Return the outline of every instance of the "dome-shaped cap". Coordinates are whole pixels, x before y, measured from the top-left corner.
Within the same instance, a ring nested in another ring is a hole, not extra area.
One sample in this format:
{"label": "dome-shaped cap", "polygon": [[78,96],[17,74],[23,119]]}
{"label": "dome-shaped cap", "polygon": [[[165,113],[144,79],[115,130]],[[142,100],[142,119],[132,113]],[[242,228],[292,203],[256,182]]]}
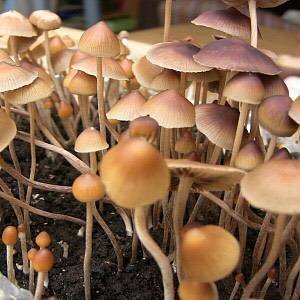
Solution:
{"label": "dome-shaped cap", "polygon": [[170,181],[170,175],[166,164],[159,151],[147,142],[141,139],[132,138],[126,141],[123,141],[109,150],[104,156],[100,164],[100,171],[107,193],[114,202],[121,207],[130,208],[134,208],[151,204],[164,198],[168,192]]}
{"label": "dome-shaped cap", "polygon": [[69,63],[69,67],[73,67],[73,65],[82,60],[86,58],[91,57],[89,55],[77,49],[73,55],[72,56]]}
{"label": "dome-shaped cap", "polygon": [[34,25],[39,29],[48,31],[49,30],[53,30],[58,29],[61,25],[61,20],[59,16],[55,13],[51,11],[47,10],[36,10],[31,14],[29,18],[30,22]]}
{"label": "dome-shaped cap", "polygon": [[7,36],[11,36],[32,37],[37,35],[37,34],[36,30],[34,28],[27,18],[23,16],[23,15],[16,11],[10,11],[0,14],[0,35]]}
{"label": "dome-shaped cap", "polygon": [[219,299],[218,295],[218,291],[216,285],[213,283],[204,283],[187,279],[185,279],[180,282],[178,290],[178,295],[180,300],[217,300]]}
{"label": "dome-shaped cap", "polygon": [[110,146],[106,142],[105,138],[101,132],[97,130],[93,127],[89,127],[82,132],[81,133],[77,138],[75,142],[75,151],[79,153],[88,153],[95,152],[106,149]]}
{"label": "dome-shaped cap", "polygon": [[41,249],[37,251],[37,252],[34,256],[32,261],[32,265],[35,271],[38,272],[47,272],[51,270],[54,264],[54,257],[52,253],[52,252],[45,248],[46,249]]}
{"label": "dome-shaped cap", "polygon": [[248,202],[255,207],[275,213],[293,215],[300,214],[299,196],[300,176],[300,161],[294,160],[283,160],[271,160],[255,169],[244,177],[241,182],[241,192]]}
{"label": "dome-shaped cap", "polygon": [[196,142],[190,131],[184,131],[184,132],[177,140],[175,144],[175,151],[182,154],[187,154],[195,151],[196,149]]}
{"label": "dome-shaped cap", "polygon": [[14,138],[16,136],[17,130],[15,123],[11,118],[9,118],[5,111],[2,109],[0,109],[0,126],[1,130],[0,141],[0,152],[2,152],[10,143]]}
{"label": "dome-shaped cap", "polygon": [[148,115],[153,118],[158,122],[160,126],[167,128],[176,128],[191,127],[195,125],[195,111],[194,107],[187,99],[180,95],[177,91],[173,90],[166,90],[168,91],[161,92],[148,100],[141,110],[141,115],[145,116]]}
{"label": "dome-shaped cap", "polygon": [[271,76],[265,75],[261,75],[260,77],[262,81],[265,88],[265,98],[267,98],[273,96],[289,96],[289,92],[288,88],[283,80],[280,76],[276,75]]}
{"label": "dome-shaped cap", "polygon": [[75,199],[81,202],[86,203],[95,202],[103,198],[105,193],[105,188],[100,177],[98,175],[90,173],[86,173],[81,175],[77,177],[73,183],[72,188],[72,192]]}
{"label": "dome-shaped cap", "polygon": [[101,21],[86,30],[81,37],[79,42],[78,49],[92,56],[97,57],[113,57],[117,56],[120,52],[120,46],[119,41],[117,37],[106,23]]}
{"label": "dome-shaped cap", "polygon": [[288,113],[289,117],[294,120],[297,124],[300,124],[300,98],[299,98],[295,100],[292,104]]}
{"label": "dome-shaped cap", "polygon": [[94,95],[97,93],[97,80],[95,76],[92,76],[86,73],[77,70],[71,69],[71,70],[64,79],[63,85],[73,94],[89,96]]}
{"label": "dome-shaped cap", "polygon": [[235,159],[234,165],[238,168],[242,169],[246,171],[250,171],[252,170],[264,162],[264,156],[257,144],[253,141],[249,142],[240,149]]}
{"label": "dome-shaped cap", "polygon": [[149,50],[146,55],[147,59],[153,64],[157,65],[161,67],[174,70],[180,72],[205,72],[210,70],[213,68],[203,66],[199,64],[194,61],[193,56],[199,52],[200,48],[188,42],[175,41],[173,42],[165,42],[154,45]]}
{"label": "dome-shaped cap", "polygon": [[18,239],[18,232],[16,227],[14,226],[6,226],[2,233],[2,242],[7,246],[12,246],[16,244]]}
{"label": "dome-shaped cap", "polygon": [[27,257],[29,261],[32,261],[38,250],[34,248],[31,248],[27,253]]}
{"label": "dome-shaped cap", "polygon": [[231,8],[219,10],[215,10],[207,11],[201,14],[191,22],[196,25],[211,28],[216,30],[221,31],[234,37],[240,37],[245,39],[249,39],[251,34],[251,27],[250,18],[246,16],[240,12],[236,9],[231,7]]}
{"label": "dome-shaped cap", "polygon": [[107,118],[110,119],[116,119],[122,121],[129,121],[133,120],[139,116],[140,115],[140,111],[142,107],[146,102],[146,99],[138,92],[140,91],[132,91],[132,92],[126,95],[115,103],[107,114]]}
{"label": "dome-shaped cap", "polygon": [[195,226],[187,226],[183,228],[181,236],[181,254],[183,271],[187,274],[188,278],[202,282],[213,282],[222,279],[230,274],[236,266],[240,257],[240,250],[239,243],[233,235],[221,227],[213,225],[199,226],[193,225]]}
{"label": "dome-shaped cap", "polygon": [[281,137],[285,137],[292,136],[296,132],[298,128],[298,124],[291,119],[288,114],[290,110],[291,106],[293,102],[290,97],[284,96],[273,96],[264,100],[259,106],[258,112],[259,122],[262,127],[267,130],[273,135]]}
{"label": "dome-shaped cap", "polygon": [[223,94],[224,96],[236,101],[243,103],[254,104],[260,104],[264,97],[265,93],[265,89],[263,84],[259,76],[255,74],[249,73],[239,73],[230,79],[227,83],[224,89]]}
{"label": "dome-shaped cap", "polygon": [[166,69],[165,69],[155,77],[153,79],[149,85],[148,85],[150,89],[152,89],[156,91],[162,91],[174,89],[172,90],[178,90],[180,86],[180,73],[172,70]]}
{"label": "dome-shaped cap", "polygon": [[271,59],[260,51],[241,40],[235,39],[221,39],[210,43],[203,47],[199,53],[194,56],[195,61],[202,65],[223,70],[228,70],[240,72],[263,73],[261,74],[274,75],[279,74],[281,71]]}
{"label": "dome-shaped cap", "polygon": [[135,138],[142,138],[146,139],[149,143],[152,143],[156,137],[159,127],[159,125],[156,120],[148,116],[142,116],[144,117],[139,117],[130,122],[128,130],[129,130],[129,133],[130,137]]}
{"label": "dome-shaped cap", "polygon": [[45,231],[40,232],[37,236],[36,235],[35,241],[37,245],[41,248],[45,248],[49,246],[51,243],[51,238],[49,234]]}

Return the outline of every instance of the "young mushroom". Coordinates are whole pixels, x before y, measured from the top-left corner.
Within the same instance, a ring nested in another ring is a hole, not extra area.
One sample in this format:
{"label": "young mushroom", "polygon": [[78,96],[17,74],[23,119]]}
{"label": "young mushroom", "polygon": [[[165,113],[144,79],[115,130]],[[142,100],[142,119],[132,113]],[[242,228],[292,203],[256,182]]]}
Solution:
{"label": "young mushroom", "polygon": [[33,248],[29,250],[27,254],[27,257],[30,263],[29,272],[29,286],[28,288],[31,293],[34,293],[34,270],[32,261],[38,250],[37,250],[34,248]]}
{"label": "young mushroom", "polygon": [[217,300],[219,299],[218,295],[218,291],[216,285],[213,283],[204,283],[187,279],[186,279],[182,281],[181,280],[178,290],[178,295],[180,300]]}

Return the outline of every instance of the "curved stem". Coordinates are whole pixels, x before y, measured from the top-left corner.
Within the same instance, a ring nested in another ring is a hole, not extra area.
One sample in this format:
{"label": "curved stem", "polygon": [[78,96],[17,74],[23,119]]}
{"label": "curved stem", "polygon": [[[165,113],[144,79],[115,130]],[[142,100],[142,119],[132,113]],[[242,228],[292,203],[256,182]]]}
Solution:
{"label": "curved stem", "polygon": [[300,255],[299,255],[297,260],[292,269],[287,279],[286,284],[286,288],[284,296],[284,300],[289,300],[291,297],[294,285],[294,283],[296,279],[300,272]]}
{"label": "curved stem", "polygon": [[135,227],[139,238],[141,242],[153,257],[157,263],[160,269],[162,275],[162,279],[164,288],[164,300],[174,300],[175,296],[174,295],[174,288],[172,268],[166,255],[162,252],[160,248],[150,235],[148,231],[147,224],[147,216],[145,207],[139,207],[135,209],[135,213],[134,217]]}
{"label": "curved stem", "polygon": [[34,300],[41,300],[43,295],[44,289],[44,282],[45,274],[47,273],[43,272],[38,272],[37,282],[36,287],[35,295],[34,296]]}
{"label": "curved stem", "polygon": [[169,41],[170,33],[171,22],[172,16],[172,0],[166,0],[165,3],[165,10],[164,27],[164,34],[163,41],[165,42]]}
{"label": "curved stem", "polygon": [[229,300],[234,300],[237,293],[240,287],[240,283],[237,281],[236,281],[233,289],[230,295],[230,296]]}

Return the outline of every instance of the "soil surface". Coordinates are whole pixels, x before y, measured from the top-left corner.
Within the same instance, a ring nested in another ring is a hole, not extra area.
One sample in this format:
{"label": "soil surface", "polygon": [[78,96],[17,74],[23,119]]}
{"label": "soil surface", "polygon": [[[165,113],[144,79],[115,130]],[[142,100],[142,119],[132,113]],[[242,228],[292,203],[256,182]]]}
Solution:
{"label": "soil surface", "polygon": [[[94,222],[93,239],[92,286],[92,299],[158,299],[163,299],[163,293],[159,269],[151,257],[144,259],[140,246],[137,261],[133,266],[129,264],[131,253],[131,237],[127,237],[123,222],[111,205],[105,203],[103,217],[114,233],[124,251],[124,258],[125,268],[123,272],[118,272],[113,248],[98,223]],[[53,296],[65,300],[75,300],[84,299],[83,275],[84,237],[77,236],[80,226],[66,221],[57,221],[31,214],[31,231],[34,238],[38,232],[45,230],[52,236],[53,241],[50,248],[55,255],[56,263],[49,275],[49,286],[46,292],[46,296]],[[70,186],[78,174],[62,157],[56,156],[54,160],[47,157],[43,149],[37,148],[38,162],[36,180],[53,184],[66,185]],[[63,194],[33,190],[33,196],[32,205],[36,207],[47,211],[70,215],[83,219],[85,218],[85,208],[73,198],[71,194]],[[30,164],[30,149],[27,143],[16,141],[16,145],[18,157],[20,161],[23,175],[29,176]],[[4,212],[0,224],[0,233],[6,225],[18,225],[12,210],[6,202],[0,199],[0,204],[4,205]],[[1,178],[12,188],[12,192],[17,196],[17,186],[14,179],[0,171]],[[6,261],[4,244],[0,243],[0,271],[6,274]],[[16,270],[17,278],[20,286],[28,288],[28,278],[20,271]],[[267,299],[275,300],[280,298],[276,287],[273,284]],[[229,294],[224,287],[222,282],[218,286],[221,300],[229,298]],[[62,241],[69,245],[69,255],[67,259],[63,258],[63,250],[61,246]],[[203,223],[216,223],[217,219],[211,215],[207,221],[200,215],[197,220]],[[15,262],[21,264],[20,250],[17,246]],[[6,150],[2,155],[6,161],[10,162],[9,155]],[[161,229],[153,233],[157,239],[161,239]],[[246,252],[248,261],[251,256],[251,249]],[[250,234],[250,239],[255,240],[255,232]]]}

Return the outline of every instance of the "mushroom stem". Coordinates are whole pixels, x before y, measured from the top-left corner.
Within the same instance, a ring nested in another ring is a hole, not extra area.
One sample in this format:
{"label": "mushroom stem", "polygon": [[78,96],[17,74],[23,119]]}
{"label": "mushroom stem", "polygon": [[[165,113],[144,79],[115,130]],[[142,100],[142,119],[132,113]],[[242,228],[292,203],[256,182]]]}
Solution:
{"label": "mushroom stem", "polygon": [[22,258],[22,269],[24,274],[28,274],[29,272],[28,264],[27,253],[26,236],[27,235],[23,232],[19,232],[19,237],[21,246]]}
{"label": "mushroom stem", "polygon": [[291,300],[298,300],[300,297],[300,277],[299,275],[295,286],[293,295],[292,296]]}
{"label": "mushroom stem", "polygon": [[17,65],[20,65],[20,61],[17,49],[17,40],[15,36],[10,36],[10,38],[8,40],[11,51],[12,57],[13,55],[14,60]]}
{"label": "mushroom stem", "polygon": [[179,281],[181,281],[183,276],[182,275],[181,265],[180,252],[180,232],[183,226],[184,216],[190,190],[193,183],[193,179],[189,177],[180,177],[180,180],[173,207],[173,227],[175,236],[176,248],[176,262],[177,276]]}
{"label": "mushroom stem", "polygon": [[97,57],[97,90],[98,108],[99,122],[100,130],[104,135],[106,138],[105,118],[106,119],[105,111],[104,94],[103,96],[104,88],[104,81],[102,67],[102,59],[101,57]]}
{"label": "mushroom stem", "polygon": [[34,269],[32,265],[32,263],[30,260],[29,275],[29,291],[32,293],[34,293]]}
{"label": "mushroom stem", "polygon": [[145,207],[136,207],[135,212],[134,219],[136,231],[141,242],[145,247],[151,254],[157,263],[160,269],[162,275],[162,279],[164,288],[164,300],[174,300],[175,296],[174,295],[174,289],[172,269],[167,256],[162,252],[160,248],[149,234],[147,226],[147,215]]}
{"label": "mushroom stem", "polygon": [[15,273],[13,259],[13,249],[14,249],[12,245],[8,245],[6,246],[7,254],[7,276],[10,281],[14,284],[16,283]]}
{"label": "mushroom stem", "polygon": [[248,0],[249,11],[251,23],[251,45],[256,48],[257,48],[258,42],[258,34],[257,15],[257,9],[256,0]]}
{"label": "mushroom stem", "polygon": [[286,221],[286,215],[282,214],[279,214],[276,220],[276,223],[274,236],[272,244],[271,249],[265,262],[258,272],[253,277],[245,288],[241,300],[244,300],[249,299],[254,290],[274,264],[278,256],[279,251],[280,251],[282,235],[285,227]]}
{"label": "mushroom stem", "polygon": [[233,289],[230,295],[230,296],[229,300],[234,300],[237,293],[240,287],[240,282],[236,281]]}
{"label": "mushroom stem", "polygon": [[265,156],[265,161],[267,161],[271,159],[271,158],[274,153],[275,148],[276,148],[277,141],[277,137],[274,135],[272,135],[267,151],[266,155]]}
{"label": "mushroom stem", "polygon": [[241,108],[241,110],[239,118],[238,125],[234,142],[231,158],[230,162],[230,166],[233,166],[237,155],[241,145],[244,131],[244,127],[247,119],[248,113],[248,104],[246,103],[242,103]]}
{"label": "mushroom stem", "polygon": [[35,293],[34,298],[34,300],[41,300],[42,298],[42,297],[44,290],[44,282],[45,274],[47,273],[43,272],[38,272],[38,275],[37,280]]}
{"label": "mushroom stem", "polygon": [[131,251],[131,255],[130,264],[134,264],[136,261],[137,255],[138,243],[139,245],[138,241],[138,237],[136,231],[137,230],[134,230],[132,238]]}
{"label": "mushroom stem", "polygon": [[91,275],[91,268],[92,246],[92,241],[93,219],[93,212],[92,203],[86,203],[86,228],[85,239],[86,237],[85,245],[84,266],[84,278],[85,296],[85,300],[90,300],[91,298],[91,281],[90,277]]}
{"label": "mushroom stem", "polygon": [[[272,279],[268,277],[265,282],[260,292],[258,297],[260,298],[258,299],[265,299],[266,294],[272,282]],[[290,299],[289,297],[288,299]]]}
{"label": "mushroom stem", "polygon": [[207,100],[208,88],[208,83],[204,82],[202,84],[202,89],[201,100],[201,104],[206,104]]}
{"label": "mushroom stem", "polygon": [[218,161],[222,149],[216,145],[214,145],[214,148],[211,156],[209,162],[209,164],[216,164]]}
{"label": "mushroom stem", "polygon": [[79,104],[81,117],[83,125],[85,129],[89,127],[89,101],[87,96],[79,95],[78,94],[78,98]]}
{"label": "mushroom stem", "polygon": [[165,3],[165,11],[164,28],[164,35],[163,40],[164,42],[168,42],[169,41],[170,33],[171,22],[172,14],[172,0],[166,0]]}
{"label": "mushroom stem", "polygon": [[200,81],[196,81],[195,93],[194,100],[194,106],[198,105],[199,103],[201,92],[201,83]]}
{"label": "mushroom stem", "polygon": [[180,80],[179,93],[184,97],[185,97],[185,93],[186,79],[186,73],[182,72],[180,74]]}
{"label": "mushroom stem", "polygon": [[292,298],[291,297],[294,285],[295,280],[299,274],[300,272],[300,254],[296,262],[292,268],[290,273],[287,279],[286,284],[286,288],[284,296],[284,300],[288,300]]}

